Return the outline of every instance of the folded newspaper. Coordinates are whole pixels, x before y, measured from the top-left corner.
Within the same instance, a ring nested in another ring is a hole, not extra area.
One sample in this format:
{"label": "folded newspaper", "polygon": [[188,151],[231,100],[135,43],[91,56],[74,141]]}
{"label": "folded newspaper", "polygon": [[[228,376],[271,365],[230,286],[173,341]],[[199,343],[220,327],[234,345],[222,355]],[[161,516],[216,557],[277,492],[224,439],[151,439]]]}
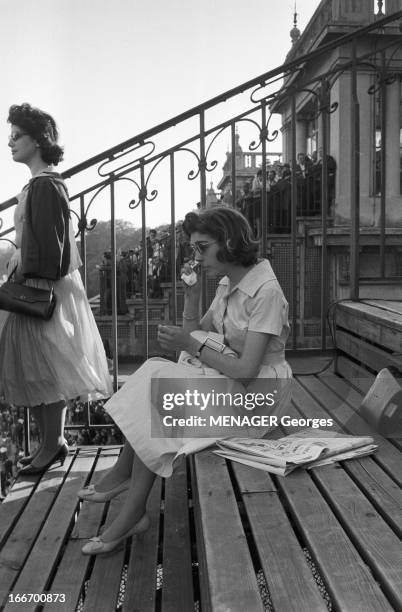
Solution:
{"label": "folded newspaper", "polygon": [[276,440],[244,438],[229,438],[217,441],[219,450],[213,451],[219,456],[279,475],[285,476],[298,467],[304,467],[308,469],[352,458],[365,456],[373,452],[378,448],[371,437],[359,437],[321,430],[304,429],[295,433]]}

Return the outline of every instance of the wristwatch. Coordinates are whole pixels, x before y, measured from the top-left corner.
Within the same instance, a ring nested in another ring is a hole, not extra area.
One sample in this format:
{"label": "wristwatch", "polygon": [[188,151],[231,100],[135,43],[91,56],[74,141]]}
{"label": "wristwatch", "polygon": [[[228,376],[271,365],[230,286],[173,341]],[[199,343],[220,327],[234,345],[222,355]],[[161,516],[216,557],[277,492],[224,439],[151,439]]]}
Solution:
{"label": "wristwatch", "polygon": [[219,353],[223,353],[226,347],[227,346],[223,343],[208,336],[207,336],[195,355],[195,357],[200,357],[202,349],[206,346],[207,347]]}

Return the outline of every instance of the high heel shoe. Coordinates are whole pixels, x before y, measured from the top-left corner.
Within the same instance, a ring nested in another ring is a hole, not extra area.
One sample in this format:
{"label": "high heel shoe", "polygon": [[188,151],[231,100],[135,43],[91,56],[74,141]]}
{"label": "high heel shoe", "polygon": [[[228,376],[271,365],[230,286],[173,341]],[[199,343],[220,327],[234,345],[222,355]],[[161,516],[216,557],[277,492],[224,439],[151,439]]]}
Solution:
{"label": "high heel shoe", "polygon": [[110,553],[116,550],[118,547],[124,540],[133,535],[138,535],[147,531],[150,525],[150,520],[146,512],[133,528],[118,538],[109,542],[103,542],[100,536],[92,537],[83,547],[81,552],[85,555],[93,555]]}
{"label": "high heel shoe", "polygon": [[59,461],[61,465],[64,465],[64,462],[68,454],[68,446],[65,444],[60,447],[55,455],[51,459],[49,462],[42,466],[36,466],[32,464],[27,465],[20,470],[19,473],[21,475],[34,475],[41,474],[45,472],[49,469],[51,465]]}
{"label": "high heel shoe", "polygon": [[91,484],[83,488],[78,491],[77,496],[82,500],[86,500],[88,501],[102,503],[110,500],[122,492],[128,489],[130,484],[130,478],[119,485],[108,491],[100,492],[96,491],[95,485]]}

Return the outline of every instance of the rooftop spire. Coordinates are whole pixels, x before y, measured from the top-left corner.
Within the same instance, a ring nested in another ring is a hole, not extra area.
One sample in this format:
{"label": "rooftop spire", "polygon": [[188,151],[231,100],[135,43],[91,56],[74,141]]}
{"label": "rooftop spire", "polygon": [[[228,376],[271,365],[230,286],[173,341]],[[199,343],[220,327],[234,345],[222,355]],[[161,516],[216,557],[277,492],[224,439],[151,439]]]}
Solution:
{"label": "rooftop spire", "polygon": [[301,35],[301,33],[297,26],[297,17],[298,15],[296,7],[296,0],[294,6],[293,22],[293,26],[294,26],[290,32],[290,36],[292,41],[292,45],[294,45],[299,39]]}

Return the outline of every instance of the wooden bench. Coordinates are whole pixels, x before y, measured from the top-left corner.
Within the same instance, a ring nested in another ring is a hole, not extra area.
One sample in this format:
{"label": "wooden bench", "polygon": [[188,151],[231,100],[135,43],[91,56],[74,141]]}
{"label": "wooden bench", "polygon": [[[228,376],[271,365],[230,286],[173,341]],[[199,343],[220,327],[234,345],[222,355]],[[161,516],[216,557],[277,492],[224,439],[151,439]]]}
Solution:
{"label": "wooden bench", "polygon": [[39,609],[35,603],[10,604],[10,595],[47,592],[66,594],[66,603],[46,603],[43,610],[113,611],[122,601],[122,609],[128,612],[138,611],[189,612],[195,609],[217,612],[255,612],[264,610],[308,612],[328,610],[327,597],[335,609],[344,612],[376,612],[402,609],[402,553],[400,539],[402,528],[402,442],[377,436],[356,412],[363,395],[341,377],[328,371],[318,375],[296,376],[290,417],[333,418],[335,429],[358,435],[372,433],[379,444],[378,452],[373,456],[309,470],[300,469],[283,478],[224,460],[207,450],[181,462],[171,479],[156,481],[147,507],[153,523],[148,533],[134,538],[111,556],[89,558],[81,554],[82,543],[115,517],[122,499],[117,498],[108,504],[77,503],[76,493],[85,482],[95,482],[116,459],[119,448],[81,448],[71,453],[62,468],[54,467],[41,478],[33,477],[17,481],[0,509],[0,604],[6,612]]}
{"label": "wooden bench", "polygon": [[340,302],[336,307],[334,321],[335,342],[338,352],[336,363],[336,372],[355,383],[362,391],[366,392],[374,379],[376,373],[383,368],[392,365],[402,370],[402,302],[398,302],[386,300],[365,300],[357,302],[348,301]]}

